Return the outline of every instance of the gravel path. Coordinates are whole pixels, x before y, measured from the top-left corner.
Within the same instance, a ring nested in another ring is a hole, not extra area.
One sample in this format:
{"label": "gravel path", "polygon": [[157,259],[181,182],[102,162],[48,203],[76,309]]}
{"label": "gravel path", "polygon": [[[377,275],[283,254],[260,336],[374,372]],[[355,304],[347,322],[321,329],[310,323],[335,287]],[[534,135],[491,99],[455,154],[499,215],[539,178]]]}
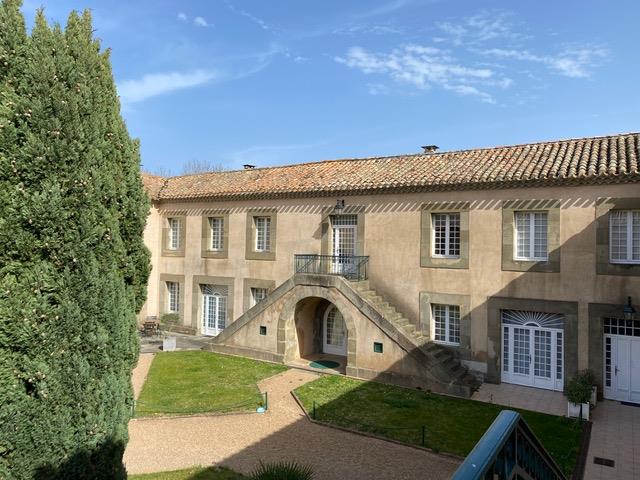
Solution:
{"label": "gravel path", "polygon": [[458,466],[458,461],[413,448],[358,435],[314,424],[307,420],[290,394],[291,390],[316,378],[316,374],[292,369],[261,382],[260,389],[269,393],[269,411],[264,414],[245,414],[221,416],[153,419],[132,419],[129,425],[130,438],[124,459],[128,471],[133,474],[178,469],[196,465],[220,464],[242,473],[249,473],[262,461],[293,460],[312,465],[319,480],[372,479],[448,479]]}
{"label": "gravel path", "polygon": [[155,354],[145,353],[140,353],[137,366],[133,370],[131,379],[134,391],[134,398],[137,400],[140,394],[145,381],[152,362]]}

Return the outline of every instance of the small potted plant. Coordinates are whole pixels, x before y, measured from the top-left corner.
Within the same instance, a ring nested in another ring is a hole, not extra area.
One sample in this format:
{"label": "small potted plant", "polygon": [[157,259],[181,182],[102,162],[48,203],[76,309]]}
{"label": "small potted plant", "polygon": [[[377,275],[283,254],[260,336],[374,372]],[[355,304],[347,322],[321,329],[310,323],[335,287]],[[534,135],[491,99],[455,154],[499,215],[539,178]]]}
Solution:
{"label": "small potted plant", "polygon": [[567,416],[573,418],[578,418],[584,420],[589,420],[589,403],[593,391],[592,386],[585,377],[584,375],[578,375],[567,383],[566,394],[568,401],[568,411]]}
{"label": "small potted plant", "polygon": [[592,370],[588,369],[582,371],[580,375],[582,376],[584,381],[590,385],[591,385],[592,391],[589,403],[591,404],[591,408],[595,408],[597,401],[597,388],[596,383],[595,376]]}

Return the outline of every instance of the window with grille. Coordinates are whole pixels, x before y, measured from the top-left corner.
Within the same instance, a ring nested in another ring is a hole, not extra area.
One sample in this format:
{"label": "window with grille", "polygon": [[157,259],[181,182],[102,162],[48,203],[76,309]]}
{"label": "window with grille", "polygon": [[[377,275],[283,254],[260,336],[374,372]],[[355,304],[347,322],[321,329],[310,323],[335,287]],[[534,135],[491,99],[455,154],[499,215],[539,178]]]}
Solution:
{"label": "window with grille", "polygon": [[252,303],[251,306],[253,306],[257,304],[266,298],[268,294],[268,289],[265,288],[251,287],[251,299]]}
{"label": "window with grille", "polygon": [[224,218],[220,217],[210,217],[209,221],[211,232],[211,242],[210,247],[212,251],[221,251],[224,247],[223,240]]}
{"label": "window with grille", "polygon": [[610,238],[610,261],[613,263],[640,263],[640,211],[614,211],[609,212]]}
{"label": "window with grille", "polygon": [[175,282],[166,282],[167,289],[168,293],[168,312],[173,313],[178,313],[180,305],[179,306],[179,301],[180,287],[179,283]]}
{"label": "window with grille", "polygon": [[260,252],[267,252],[271,250],[271,217],[254,217],[255,227],[255,251]]}
{"label": "window with grille", "polygon": [[460,213],[439,213],[437,214],[432,214],[433,246],[433,257],[439,257],[456,258],[460,256]]}
{"label": "window with grille", "polygon": [[169,228],[169,250],[176,250],[180,249],[181,224],[180,219],[176,218],[168,218]]}
{"label": "window with grille", "polygon": [[434,334],[433,337],[435,341],[445,343],[458,345],[460,342],[460,307],[456,305],[450,305],[432,304],[432,313]]}
{"label": "window with grille", "polygon": [[547,227],[548,221],[548,217],[547,212],[516,212],[514,220],[515,228],[515,260],[538,261],[546,261],[548,258],[548,231]]}

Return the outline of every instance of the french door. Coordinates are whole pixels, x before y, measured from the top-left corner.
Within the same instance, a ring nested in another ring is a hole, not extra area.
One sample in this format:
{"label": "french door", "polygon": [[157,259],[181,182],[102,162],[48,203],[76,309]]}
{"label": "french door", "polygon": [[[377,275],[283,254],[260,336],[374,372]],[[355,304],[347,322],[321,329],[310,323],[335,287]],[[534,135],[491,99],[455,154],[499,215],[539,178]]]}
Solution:
{"label": "french door", "polygon": [[618,319],[605,319],[604,352],[604,398],[628,402],[640,403],[640,342],[638,321]]}
{"label": "french door", "polygon": [[332,251],[333,259],[331,267],[334,274],[346,274],[353,273],[355,266],[353,258],[356,254],[357,228],[357,215],[334,215],[332,218]]}
{"label": "french door", "polygon": [[[563,330],[558,328],[551,328],[540,326],[540,315],[544,316],[553,314],[542,314],[535,312],[503,311],[502,336],[503,357],[502,362],[502,378],[503,382],[554,390],[563,391]],[[532,314],[538,316],[537,322],[532,320]],[[556,319],[555,325],[562,317]]]}
{"label": "french door", "polygon": [[325,314],[323,325],[323,353],[346,356],[347,352],[347,334],[343,316],[335,306],[330,306]]}
{"label": "french door", "polygon": [[217,293],[213,294],[204,293],[203,296],[203,313],[202,317],[203,321],[202,333],[205,335],[216,336],[225,328],[226,324],[227,298]]}

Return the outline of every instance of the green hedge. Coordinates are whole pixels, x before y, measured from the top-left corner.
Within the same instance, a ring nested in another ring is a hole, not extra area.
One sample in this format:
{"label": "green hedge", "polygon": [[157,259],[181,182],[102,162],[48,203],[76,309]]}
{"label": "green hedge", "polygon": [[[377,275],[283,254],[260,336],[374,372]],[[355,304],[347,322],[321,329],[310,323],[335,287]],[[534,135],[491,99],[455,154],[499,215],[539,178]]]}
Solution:
{"label": "green hedge", "polygon": [[19,0],[5,0],[0,3],[0,478],[23,479],[125,478],[122,460],[132,402],[130,372],[137,359],[136,314],[145,300],[150,257],[141,240],[149,204],[140,179],[138,143],[130,138],[121,116],[108,54],[93,37],[90,14],[70,14],[65,28],[48,25],[42,12],[38,12],[32,32],[27,34]]}

